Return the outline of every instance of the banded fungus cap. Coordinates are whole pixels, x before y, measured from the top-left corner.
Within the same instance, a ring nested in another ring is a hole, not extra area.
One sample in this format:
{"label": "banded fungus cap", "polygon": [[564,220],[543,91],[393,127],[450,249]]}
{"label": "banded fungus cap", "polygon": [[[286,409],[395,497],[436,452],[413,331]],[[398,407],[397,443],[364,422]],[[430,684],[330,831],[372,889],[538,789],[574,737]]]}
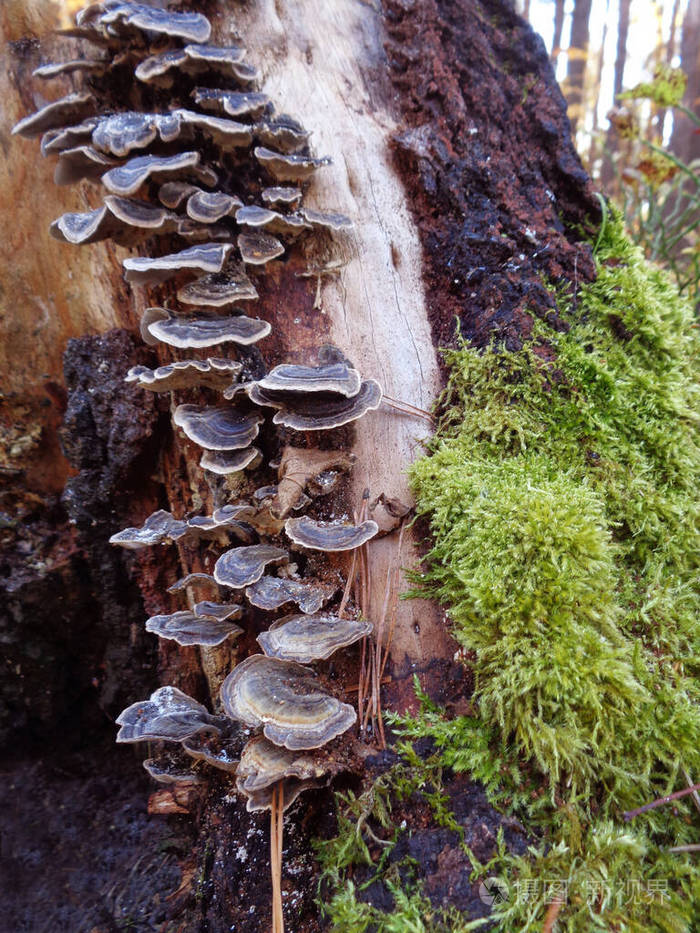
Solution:
{"label": "banded fungus cap", "polygon": [[54,181],[57,186],[67,186],[78,182],[84,179],[93,180],[102,177],[118,164],[115,160],[99,152],[89,145],[82,145],[60,151],[54,173]]}
{"label": "banded fungus cap", "polygon": [[289,615],[275,621],[268,630],[261,633],[257,639],[266,656],[304,663],[328,659],[335,651],[352,644],[373,632],[373,624],[367,621],[342,618],[329,613],[302,614]]}
{"label": "banded fungus cap", "polygon": [[166,784],[174,784],[178,783],[195,784],[204,783],[204,777],[196,770],[192,760],[183,753],[173,749],[166,753],[143,761],[143,767],[152,778],[159,783]]}
{"label": "banded fungus cap", "polygon": [[251,92],[238,92],[220,89],[206,88],[196,88],[191,93],[196,105],[208,111],[222,112],[234,117],[247,116],[254,119],[262,113],[270,103],[269,97],[263,93]]}
{"label": "banded fungus cap", "polygon": [[242,634],[244,630],[232,622],[195,614],[188,610],[167,614],[161,614],[150,617],[146,622],[146,631],[165,639],[173,640],[182,646],[190,646],[195,645],[212,647],[221,644],[229,638]]}
{"label": "banded fungus cap", "polygon": [[310,226],[318,228],[324,228],[334,232],[352,229],[354,225],[352,220],[348,216],[338,212],[321,212],[310,208],[302,207],[299,212],[301,216]]}
{"label": "banded fungus cap", "polygon": [[229,730],[228,735],[216,735],[199,733],[182,741],[182,748],[185,753],[197,761],[201,761],[220,770],[230,773],[236,772],[241,753],[241,747],[243,743],[241,735]]}
{"label": "banded fungus cap", "polygon": [[119,743],[160,740],[179,742],[199,732],[206,731],[221,732],[221,723],[204,706],[174,686],[164,686],[152,693],[150,699],[132,704],[120,714],[116,721],[121,727],[115,741]]}
{"label": "banded fungus cap", "polygon": [[150,307],[145,310],[141,318],[139,327],[141,336],[144,341],[147,345],[153,346],[157,345],[158,341],[150,332],[150,326],[157,321],[164,320],[170,317],[170,313],[167,309],[158,307]]}
{"label": "banded fungus cap", "polygon": [[210,407],[185,404],[177,406],[173,416],[174,423],[182,429],[188,438],[208,450],[225,451],[239,450],[248,447],[257,436],[262,418],[257,414],[243,414],[233,408],[227,406]]}
{"label": "banded fungus cap", "polygon": [[359,373],[344,360],[315,366],[307,366],[295,364],[281,364],[275,367],[256,384],[267,393],[310,393],[321,392],[338,394],[350,398],[357,396],[361,386],[361,378]]}
{"label": "banded fungus cap", "polygon": [[296,187],[274,186],[263,189],[261,196],[262,200],[267,204],[276,205],[282,205],[286,207],[295,208],[301,202],[302,196],[302,191]]}
{"label": "banded fungus cap", "polygon": [[223,307],[241,301],[254,300],[258,298],[258,293],[253,284],[240,265],[229,261],[221,272],[203,276],[179,289],[177,295],[178,300],[184,304],[201,305],[208,307]]}
{"label": "banded fungus cap", "polygon": [[240,604],[221,603],[205,600],[196,603],[193,607],[193,612],[196,617],[207,617],[222,621],[234,619],[239,619],[242,615],[243,610]]}
{"label": "banded fungus cap", "polygon": [[369,411],[378,408],[382,399],[382,391],[375,379],[363,380],[359,392],[350,398],[336,396],[330,397],[321,393],[302,395],[288,402],[276,402],[268,397],[266,402],[261,400],[261,392],[264,399],[264,390],[258,390],[254,383],[248,393],[251,400],[258,404],[267,404],[280,409],[273,417],[273,423],[301,431],[329,430],[344,425],[361,417]]}
{"label": "banded fungus cap", "polygon": [[268,208],[264,208],[257,205],[246,205],[239,208],[236,212],[235,218],[237,223],[242,226],[249,227],[255,230],[263,229],[272,233],[280,235],[294,236],[311,227],[304,219],[297,215],[291,214],[282,214]]}
{"label": "banded fungus cap", "polygon": [[252,467],[260,461],[262,455],[258,448],[251,446],[241,450],[225,451],[205,450],[199,464],[201,468],[215,474],[225,476],[239,472],[248,467]]}
{"label": "banded fungus cap", "polygon": [[276,577],[266,575],[245,590],[247,598],[252,605],[265,610],[274,610],[289,602],[295,602],[303,613],[317,613],[327,601],[332,598],[337,588],[332,586]]}
{"label": "banded fungus cap", "polygon": [[151,178],[165,178],[169,176],[186,174],[198,168],[200,163],[200,153],[196,151],[185,151],[174,155],[166,156],[147,155],[134,157],[123,164],[107,171],[102,175],[102,181],[104,185],[111,193],[123,196],[129,196],[135,193],[141,185]]}
{"label": "banded fungus cap", "polygon": [[200,386],[216,389],[221,389],[229,385],[231,381],[239,375],[242,369],[242,364],[233,360],[216,358],[208,358],[204,360],[193,359],[187,360],[180,360],[152,369],[142,365],[131,367],[124,381],[137,383],[140,388],[154,392],[165,392]]}
{"label": "banded fungus cap", "polygon": [[248,125],[228,119],[187,110],[181,109],[175,112],[181,124],[194,127],[207,136],[222,149],[237,148],[243,148],[249,146],[252,141],[252,130]]}
{"label": "banded fungus cap", "polygon": [[49,103],[34,113],[27,116],[18,122],[11,131],[11,135],[20,135],[26,138],[33,138],[41,135],[46,132],[82,121],[96,113],[97,102],[92,94],[88,92],[71,93],[64,97]]}
{"label": "banded fungus cap", "polygon": [[48,63],[38,67],[32,72],[32,77],[49,80],[62,75],[81,71],[84,72],[104,72],[109,68],[110,62],[106,60],[75,59],[59,63]]}
{"label": "banded fungus cap", "polygon": [[240,233],[237,239],[238,250],[244,263],[254,265],[264,265],[283,254],[285,250],[284,245],[277,239],[271,235],[259,232]]}
{"label": "banded fungus cap", "polygon": [[322,777],[329,771],[329,763],[327,759],[317,755],[302,754],[277,746],[263,736],[254,736],[246,745],[240,757],[236,781],[237,790],[247,798],[246,808],[250,812],[272,809],[272,792],[275,785],[283,782],[283,810],[287,810],[303,791],[320,786]]}
{"label": "banded fungus cap", "polygon": [[180,12],[152,7],[145,4],[126,2],[103,4],[105,11],[98,19],[98,24],[105,25],[119,22],[150,34],[162,35],[197,43],[206,43],[211,36],[211,25],[207,17],[200,13]]}
{"label": "banded fungus cap", "polygon": [[242,203],[239,198],[229,195],[224,192],[209,192],[197,190],[188,197],[186,208],[187,215],[192,219],[201,223],[214,223],[224,217],[232,214]]}
{"label": "banded fungus cap", "polygon": [[189,182],[181,181],[170,181],[161,185],[158,191],[158,199],[164,206],[170,209],[177,209],[181,203],[197,192],[203,191],[199,187]]}
{"label": "banded fungus cap", "polygon": [[78,124],[47,131],[42,137],[40,147],[42,156],[46,156],[89,143],[94,129],[99,121],[97,117],[91,117]]}
{"label": "banded fungus cap", "polygon": [[269,173],[278,181],[298,181],[310,177],[318,168],[332,164],[332,160],[328,157],[320,158],[295,154],[285,154],[273,151],[265,147],[255,147],[254,156]]}
{"label": "banded fungus cap", "polygon": [[282,113],[255,126],[255,134],[258,141],[265,147],[274,147],[286,154],[297,153],[307,145],[310,137],[309,131],[305,130],[301,123],[289,115]]}
{"label": "banded fungus cap", "polygon": [[297,663],[254,654],[242,662],[226,677],[220,691],[223,708],[227,715],[252,727],[262,726],[264,735],[273,743],[294,750],[319,748],[350,728],[356,720],[354,707],[340,701],[320,686],[313,672]]}
{"label": "banded fungus cap", "polygon": [[218,559],[214,567],[214,579],[221,585],[237,589],[245,587],[255,582],[261,578],[266,567],[270,564],[278,564],[288,560],[288,552],[281,548],[266,544],[253,545],[234,548],[223,553]]}
{"label": "banded fungus cap", "polygon": [[374,520],[368,520],[356,525],[347,524],[340,522],[323,522],[317,521],[307,516],[287,519],[285,523],[285,531],[292,542],[305,548],[332,552],[350,550],[359,547],[377,534],[378,526]]}
{"label": "banded fungus cap", "polygon": [[124,275],[126,281],[136,284],[160,283],[183,271],[196,270],[210,273],[220,271],[224,264],[227,256],[232,247],[230,243],[216,243],[208,242],[189,247],[177,253],[158,257],[129,257],[123,261]]}
{"label": "banded fungus cap", "polygon": [[218,589],[215,579],[212,575],[202,572],[194,572],[186,575],[167,588],[167,593],[176,593],[186,589],[191,586],[196,585],[207,585]]}
{"label": "banded fungus cap", "polygon": [[135,550],[165,542],[176,541],[187,533],[187,522],[175,519],[171,513],[165,510],[158,510],[149,516],[141,527],[130,527],[112,535],[108,542],[128,549]]}
{"label": "banded fungus cap", "polygon": [[184,349],[205,348],[228,342],[246,346],[255,343],[269,334],[272,328],[268,322],[243,316],[224,316],[202,313],[190,316],[178,316],[166,311],[166,315],[150,322],[147,327],[150,336],[171,346]]}

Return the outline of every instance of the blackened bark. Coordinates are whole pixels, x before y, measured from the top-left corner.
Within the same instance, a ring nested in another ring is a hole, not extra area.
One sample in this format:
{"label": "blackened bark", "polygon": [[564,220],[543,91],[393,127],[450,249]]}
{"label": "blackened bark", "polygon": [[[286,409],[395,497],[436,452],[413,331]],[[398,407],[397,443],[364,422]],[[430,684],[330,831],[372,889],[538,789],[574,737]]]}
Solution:
{"label": "blackened bark", "polygon": [[460,320],[462,335],[483,346],[492,336],[516,348],[531,331],[532,315],[558,322],[556,304],[541,279],[560,283],[588,280],[594,275],[590,249],[581,239],[580,228],[597,217],[599,208],[572,142],[564,99],[556,83],[542,40],[503,2],[473,3],[427,0],[413,4],[390,0],[386,5],[389,64],[408,127],[395,135],[396,154],[422,241],[426,265],[425,273],[435,345],[453,344],[455,316]]}

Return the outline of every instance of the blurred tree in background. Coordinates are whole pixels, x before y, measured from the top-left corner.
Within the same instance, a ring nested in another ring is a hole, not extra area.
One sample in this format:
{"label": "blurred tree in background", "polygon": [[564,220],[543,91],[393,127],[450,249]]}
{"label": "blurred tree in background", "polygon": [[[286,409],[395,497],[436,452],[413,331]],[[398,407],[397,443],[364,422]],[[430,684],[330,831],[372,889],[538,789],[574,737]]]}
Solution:
{"label": "blurred tree in background", "polygon": [[520,9],[546,42],[558,78],[569,105],[569,114],[580,154],[601,192],[622,207],[629,230],[651,259],[661,263],[674,277],[680,290],[700,305],[700,34],[700,0],[592,0],[527,0]]}

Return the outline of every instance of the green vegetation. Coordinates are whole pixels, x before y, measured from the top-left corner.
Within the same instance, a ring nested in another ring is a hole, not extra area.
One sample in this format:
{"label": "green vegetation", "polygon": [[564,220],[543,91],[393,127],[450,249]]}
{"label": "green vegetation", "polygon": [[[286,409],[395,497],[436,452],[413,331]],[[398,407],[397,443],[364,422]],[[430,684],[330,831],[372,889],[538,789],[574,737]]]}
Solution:
{"label": "green vegetation", "polygon": [[[608,217],[596,244],[598,276],[564,313],[569,328],[564,334],[537,322],[532,342],[518,353],[492,346],[482,353],[464,345],[447,354],[450,378],[439,408],[443,415],[427,456],[411,470],[419,511],[429,521],[433,542],[418,589],[440,600],[449,613],[455,637],[475,658],[474,714],[450,720],[423,696],[419,717],[393,720],[406,738],[434,737],[442,762],[483,782],[493,804],[516,813],[541,842],[522,858],[500,851],[489,865],[474,871],[498,875],[509,885],[512,895],[494,909],[502,931],[540,930],[553,895],[551,879],[564,887],[558,930],[692,930],[700,928],[700,886],[693,853],[668,850],[700,841],[700,818],[687,798],[624,823],[623,812],[685,785],[684,773],[700,780],[700,499],[700,395],[697,328],[690,305],[625,236],[618,216]],[[366,905],[351,913],[356,894],[341,871],[333,910],[364,918],[365,926],[337,925],[336,930],[392,929]]]}

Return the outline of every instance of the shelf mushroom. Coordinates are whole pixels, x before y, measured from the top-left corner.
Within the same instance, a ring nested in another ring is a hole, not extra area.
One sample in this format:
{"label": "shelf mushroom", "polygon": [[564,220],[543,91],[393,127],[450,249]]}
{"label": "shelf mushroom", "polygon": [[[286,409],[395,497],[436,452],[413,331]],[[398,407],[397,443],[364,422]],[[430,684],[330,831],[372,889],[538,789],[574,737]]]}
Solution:
{"label": "shelf mushroom", "polygon": [[287,519],[285,526],[285,531],[293,543],[306,548],[330,552],[350,550],[361,546],[377,534],[379,529],[377,523],[372,520],[367,520],[357,525],[346,524],[341,522],[323,522],[317,521],[307,516]]}
{"label": "shelf mushroom", "polygon": [[209,713],[204,706],[174,686],[164,686],[153,692],[149,700],[138,702],[131,705],[120,714],[116,721],[121,727],[116,739],[118,743],[160,740],[178,742],[199,732],[206,731],[221,732],[222,722]]}
{"label": "shelf mushroom", "polygon": [[193,612],[186,610],[167,615],[158,615],[150,617],[146,622],[146,631],[165,639],[176,641],[180,646],[190,646],[194,645],[211,647],[222,644],[227,639],[241,635],[244,630],[230,621],[217,619],[213,617],[198,615]]}
{"label": "shelf mushroom", "polygon": [[216,407],[204,407],[191,404],[184,404],[177,407],[173,416],[174,423],[182,429],[188,438],[208,450],[223,451],[239,450],[248,447],[257,436],[262,418],[256,414],[243,414],[233,408],[220,406]]}
{"label": "shelf mushroom", "polygon": [[218,559],[214,568],[214,579],[221,585],[236,589],[240,589],[253,583],[261,578],[267,565],[288,560],[288,551],[271,545],[260,544],[235,548],[225,552]]}
{"label": "shelf mushroom", "polygon": [[374,626],[368,621],[343,618],[328,613],[302,614],[289,615],[275,621],[268,630],[260,634],[257,639],[266,656],[297,662],[304,664],[318,660],[326,660],[337,650],[350,645],[371,634]]}
{"label": "shelf mushroom", "polygon": [[162,309],[165,315],[146,324],[147,331],[152,337],[171,346],[184,349],[206,348],[229,342],[246,346],[251,345],[268,335],[272,328],[268,322],[243,316],[223,316],[204,312],[194,315],[176,315],[166,309]]}

